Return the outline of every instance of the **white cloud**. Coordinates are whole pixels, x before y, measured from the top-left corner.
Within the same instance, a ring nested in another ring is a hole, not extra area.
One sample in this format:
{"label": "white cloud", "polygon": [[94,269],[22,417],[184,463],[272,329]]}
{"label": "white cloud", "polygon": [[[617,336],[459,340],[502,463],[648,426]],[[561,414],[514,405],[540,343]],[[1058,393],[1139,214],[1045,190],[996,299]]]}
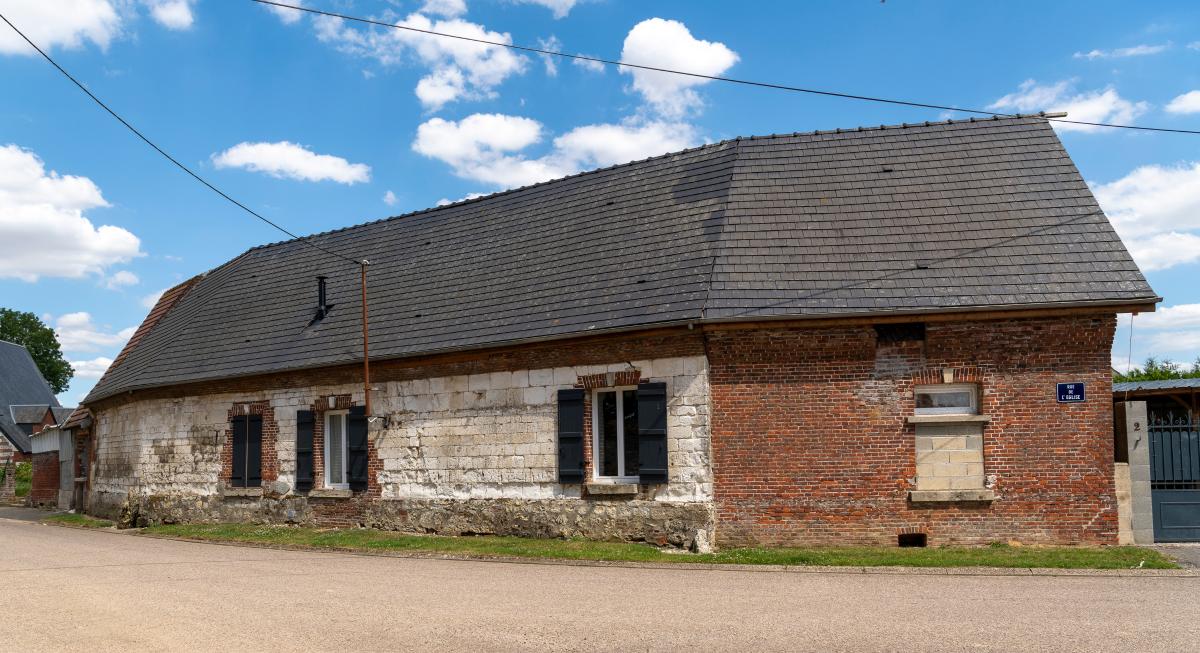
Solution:
{"label": "white cloud", "polygon": [[[599,73],[604,73],[606,69],[606,65],[598,61],[579,59],[571,59],[573,64],[590,72]],[[593,56],[591,55],[581,55],[584,56]]]}
{"label": "white cloud", "polygon": [[487,193],[480,193],[472,192],[463,197],[456,200],[452,200],[447,198],[442,198],[436,202],[436,206],[440,207],[455,203],[469,200],[485,196]]}
{"label": "white cloud", "polygon": [[144,296],[140,301],[141,305],[148,310],[155,307],[162,295],[169,289],[165,288]]}
{"label": "white cloud", "polygon": [[128,286],[137,285],[141,280],[133,273],[126,270],[120,270],[109,276],[105,282],[105,287],[109,289],[117,289]]}
{"label": "white cloud", "polygon": [[[285,24],[291,25],[300,21],[304,17],[305,12],[293,9],[270,5],[261,5],[279,18],[279,20]],[[289,0],[285,3],[296,6],[305,6],[303,0]]]}
{"label": "white cloud", "polygon": [[1137,168],[1124,177],[1105,184],[1092,184],[1094,194],[1141,268],[1148,271],[1159,270],[1200,260],[1200,161],[1169,166],[1150,165]]}
{"label": "white cloud", "polygon": [[554,139],[551,151],[541,157],[531,158],[522,152],[543,140],[544,130],[541,124],[529,118],[499,114],[475,114],[456,122],[435,117],[421,125],[412,146],[417,153],[448,163],[457,176],[506,188],[527,185],[572,174],[588,168],[612,165],[686,148],[699,140],[692,126],[684,123],[630,120],[620,124],[603,124],[578,127]]}
{"label": "white cloud", "polygon": [[1152,55],[1160,53],[1170,48],[1172,43],[1155,45],[1148,45],[1142,44],[1130,47],[1120,48],[1109,50],[1094,49],[1088,52],[1077,52],[1072,56],[1077,59],[1085,59],[1092,60],[1104,58],[1121,58]]}
{"label": "white cloud", "polygon": [[[696,39],[684,24],[677,21],[652,18],[635,25],[625,38],[621,58],[622,62],[654,66],[713,76],[722,74],[738,61],[738,55],[723,44]],[[662,72],[622,67],[621,72],[633,76],[633,86],[655,110],[668,118],[677,119],[702,106],[702,101],[693,88],[707,83],[711,80]]]}
{"label": "white cloud", "polygon": [[329,180],[345,184],[351,184],[369,181],[371,168],[365,164],[351,163],[340,157],[315,153],[298,144],[284,141],[274,143],[260,142],[256,143],[242,142],[212,157],[217,168],[237,167],[268,174],[278,178],[288,178],[305,181],[318,181]]}
{"label": "white cloud", "polygon": [[75,371],[74,377],[78,379],[99,379],[113,362],[113,359],[101,356],[93,359],[87,360],[70,361],[70,365]]}
{"label": "white cloud", "polygon": [[[553,77],[557,76],[557,57],[553,55],[539,54],[545,68],[547,75]],[[539,45],[540,49],[554,51],[561,51],[563,43],[555,36],[551,35],[548,39],[539,39]]]}
{"label": "white cloud", "polygon": [[42,276],[76,278],[91,274],[102,274],[106,268],[141,255],[139,239],[127,230],[111,225],[95,226],[83,213],[89,209],[109,206],[98,187],[89,179],[45,170],[43,162],[32,152],[10,144],[0,148],[0,243],[4,244],[5,253],[0,258],[0,278],[8,277],[33,282]]}
{"label": "white cloud", "polygon": [[195,0],[143,0],[150,10],[150,14],[155,21],[167,28],[177,30],[185,30],[190,28],[194,21],[191,5]]}
{"label": "white cloud", "polygon": [[589,125],[578,127],[555,139],[554,144],[558,157],[570,162],[575,170],[609,166],[689,148],[697,144],[700,140],[693,126],[684,123],[656,122],[630,123]]}
{"label": "white cloud", "polygon": [[[344,24],[340,19],[322,16],[314,20],[318,38],[345,53],[373,59],[386,66],[400,65],[412,54],[432,71],[418,83],[416,94],[426,108],[437,110],[448,102],[464,99],[482,99],[494,97],[496,87],[509,77],[524,71],[528,59],[503,47],[397,29],[362,30]],[[418,29],[496,42],[513,43],[509,33],[492,32],[480,25],[457,18],[435,21],[420,13],[414,13],[396,24]]]}
{"label": "white cloud", "polygon": [[[82,47],[87,40],[104,50],[120,32],[121,19],[112,3],[106,0],[5,0],[2,5],[4,14],[32,40],[45,50],[60,47],[70,49]],[[5,24],[0,32],[0,54],[37,55],[36,51]]]}
{"label": "white cloud", "polygon": [[[1053,112],[1066,111],[1068,120],[1130,124],[1150,107],[1146,102],[1131,102],[1121,97],[1113,87],[1074,94],[1073,81],[1066,80],[1050,85],[1040,85],[1031,79],[1021,84],[1018,91],[1004,96],[990,105],[988,109],[1000,111],[1034,112],[1041,111]],[[1062,131],[1092,132],[1104,129],[1100,127],[1060,122],[1053,122],[1052,127]]]}
{"label": "white cloud", "polygon": [[[1149,349],[1154,352],[1191,352],[1200,351],[1200,330],[1194,331],[1164,332],[1155,334],[1149,338]],[[1135,321],[1135,329],[1137,324]]]}
{"label": "white cloud", "polygon": [[387,190],[383,198],[383,202],[388,206],[395,206],[399,201],[397,197],[392,190]]}
{"label": "white cloud", "polygon": [[54,322],[54,330],[63,350],[71,352],[89,352],[122,346],[136,332],[136,327],[129,327],[116,332],[110,331],[93,323],[91,315],[85,311],[60,315]]}
{"label": "white cloud", "polygon": [[421,12],[437,15],[449,18],[454,18],[467,13],[467,8],[465,0],[426,0],[421,9]]}
{"label": "white cloud", "polygon": [[1197,42],[1192,42],[1187,45],[1188,48],[1194,50],[1200,50],[1200,41],[1195,41]]}
{"label": "white cloud", "polygon": [[1200,90],[1194,90],[1189,92],[1182,94],[1173,99],[1165,108],[1167,112],[1178,114],[1185,114],[1200,113]]}
{"label": "white cloud", "polygon": [[518,3],[541,5],[552,11],[554,18],[559,19],[564,18],[578,2],[578,0],[513,0]]}
{"label": "white cloud", "polygon": [[1194,304],[1182,304],[1158,308],[1155,312],[1141,314],[1136,317],[1136,328],[1155,329],[1200,328],[1200,303]]}

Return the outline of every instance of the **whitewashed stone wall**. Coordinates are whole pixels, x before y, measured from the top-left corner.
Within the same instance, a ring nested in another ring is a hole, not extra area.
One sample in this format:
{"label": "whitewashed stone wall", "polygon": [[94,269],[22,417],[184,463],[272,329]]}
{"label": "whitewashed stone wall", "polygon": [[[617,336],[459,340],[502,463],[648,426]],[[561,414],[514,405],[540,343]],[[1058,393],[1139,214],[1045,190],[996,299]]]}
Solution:
{"label": "whitewashed stone wall", "polygon": [[[562,486],[556,482],[556,390],[574,386],[580,376],[628,370],[627,362],[605,366],[578,366],[431,378],[382,384],[372,395],[373,411],[387,420],[372,427],[371,436],[384,468],[379,477],[383,499],[560,499],[580,496],[579,486]],[[349,393],[357,404],[362,402],[362,386],[349,384],[136,401],[95,414],[96,461],[92,489],[102,502],[118,503],[126,496],[215,496],[220,494],[221,450],[228,424],[228,411],[234,403],[265,401],[272,406],[279,429],[277,444],[279,480],[289,488],[294,483],[296,411],[305,409],[318,397]],[[670,482],[645,498],[668,502],[709,502],[712,495],[709,432],[710,408],[706,358],[699,356],[631,362],[644,380],[667,382]]]}
{"label": "whitewashed stone wall", "polygon": [[[627,363],[604,366],[579,366],[435,378],[389,383],[374,411],[388,415],[389,423],[376,442],[384,470],[380,477],[384,498],[472,499],[477,498],[507,498],[540,499],[579,496],[579,485],[563,486],[557,483],[556,390],[573,386],[580,376],[626,371]],[[670,482],[653,497],[667,501],[709,501],[712,491],[709,451],[709,395],[705,357],[688,357],[632,362],[643,378],[668,383],[668,439]]]}

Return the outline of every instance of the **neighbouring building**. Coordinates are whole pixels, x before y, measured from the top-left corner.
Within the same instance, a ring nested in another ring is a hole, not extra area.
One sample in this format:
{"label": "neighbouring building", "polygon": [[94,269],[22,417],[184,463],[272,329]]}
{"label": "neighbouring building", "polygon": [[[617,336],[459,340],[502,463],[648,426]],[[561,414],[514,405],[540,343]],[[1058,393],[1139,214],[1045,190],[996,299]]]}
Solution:
{"label": "neighbouring building", "polygon": [[[851,129],[736,139],[251,250],[166,292],[90,395],[85,481],[89,511],[135,523],[218,520],[370,526],[416,532],[580,536],[705,548],[711,544],[1110,543],[1118,540],[1109,354],[1118,312],[1151,311],[1158,302],[1044,117],[1027,116]],[[370,412],[363,383],[360,267],[343,259],[369,260]]]}
{"label": "neighbouring building", "polygon": [[1115,449],[1119,497],[1124,508],[1121,523],[1123,540],[1140,544],[1159,542],[1200,542],[1200,378],[1119,382],[1113,385]]}
{"label": "neighbouring building", "polygon": [[30,436],[65,419],[72,409],[61,407],[53,392],[39,371],[31,355],[22,345],[0,340],[0,464],[9,461],[28,461],[31,454]]}

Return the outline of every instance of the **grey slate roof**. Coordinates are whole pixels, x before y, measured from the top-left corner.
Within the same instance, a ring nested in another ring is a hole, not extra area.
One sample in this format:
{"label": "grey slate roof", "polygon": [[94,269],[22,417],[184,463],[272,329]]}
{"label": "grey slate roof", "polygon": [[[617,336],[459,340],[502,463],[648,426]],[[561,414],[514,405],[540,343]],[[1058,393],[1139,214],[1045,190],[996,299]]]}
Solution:
{"label": "grey slate roof", "polygon": [[59,402],[42,376],[29,352],[22,345],[0,340],[0,432],[8,438],[19,451],[30,452],[29,437],[16,424],[21,421],[10,414],[14,406],[40,405],[42,410],[35,421],[41,421],[46,406],[59,406]]}
{"label": "grey slate roof", "polygon": [[[371,357],[390,358],[687,322],[1155,302],[1157,298],[1119,240],[1050,126],[1041,118],[1025,117],[739,139],[582,174],[451,205],[307,237],[321,247],[370,260]],[[295,240],[254,248],[202,277],[111,368],[85,402],[135,388],[361,361],[358,269]],[[328,275],[332,314],[313,327],[316,275]]]}
{"label": "grey slate roof", "polygon": [[1131,392],[1142,390],[1148,391],[1155,390],[1185,390],[1200,389],[1200,378],[1189,378],[1185,379],[1180,379],[1126,382],[1114,383],[1113,388],[1114,394],[1118,393]]}
{"label": "grey slate roof", "polygon": [[49,404],[37,404],[33,405],[11,405],[9,408],[11,420],[18,424],[33,423],[40,423],[43,419],[47,411],[50,407]]}

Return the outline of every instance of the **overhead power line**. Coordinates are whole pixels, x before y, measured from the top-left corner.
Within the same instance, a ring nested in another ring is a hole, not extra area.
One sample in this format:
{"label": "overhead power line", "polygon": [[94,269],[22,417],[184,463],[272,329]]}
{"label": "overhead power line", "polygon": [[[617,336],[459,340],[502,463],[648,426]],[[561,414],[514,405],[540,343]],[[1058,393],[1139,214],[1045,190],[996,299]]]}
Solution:
{"label": "overhead power line", "polygon": [[[1014,114],[930,103],[871,96],[803,87],[684,71],[564,52],[423,29],[406,25],[398,24],[268,0],[249,0],[256,3],[371,25],[402,30],[439,37],[449,38],[537,54],[623,67],[685,76],[695,78],[784,91],[918,108],[934,109],[998,117],[1018,117]],[[1046,120],[1076,125],[1158,132],[1192,134],[1200,135],[1200,130],[1177,129],[1074,120],[1043,116]]]}
{"label": "overhead power line", "polygon": [[226,193],[182,163],[150,139],[107,105],[60,65],[1,13],[0,18],[45,59],[76,86],[127,129],[177,167],[212,191],[252,216],[281,232],[313,248],[335,257],[357,265],[362,265],[364,261],[356,260],[315,244],[308,239],[297,235],[279,224],[265,217]]}

